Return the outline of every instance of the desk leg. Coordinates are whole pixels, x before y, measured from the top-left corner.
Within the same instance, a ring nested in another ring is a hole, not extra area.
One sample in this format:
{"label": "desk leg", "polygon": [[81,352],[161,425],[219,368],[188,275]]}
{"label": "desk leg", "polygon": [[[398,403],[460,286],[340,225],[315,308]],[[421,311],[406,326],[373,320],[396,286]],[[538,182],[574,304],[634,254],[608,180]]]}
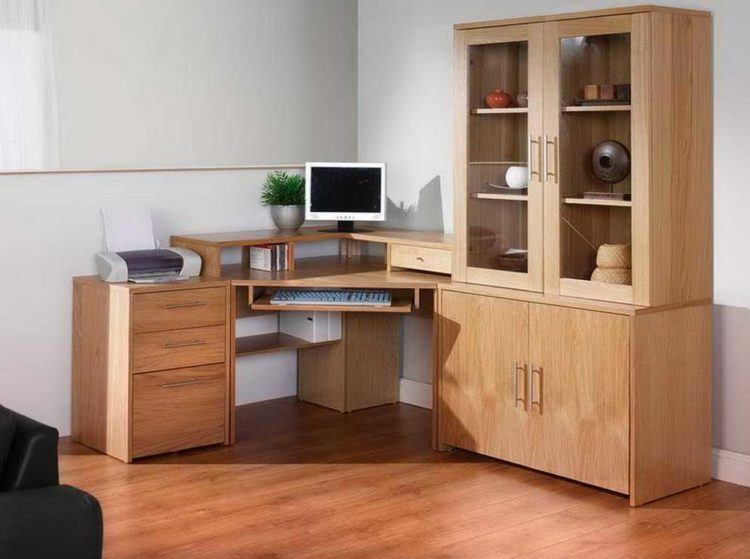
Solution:
{"label": "desk leg", "polygon": [[441,317],[439,291],[436,287],[433,291],[432,335],[433,377],[432,434],[432,446],[435,451],[447,451],[451,449],[441,441],[440,430],[440,417],[441,411],[440,407],[441,399],[440,394],[441,362],[440,315]]}
{"label": "desk leg", "polygon": [[227,440],[230,445],[236,443],[236,332],[237,310],[237,290],[242,288],[234,287],[230,287],[230,320],[229,329],[230,333],[229,340],[229,374],[227,396],[227,404],[228,412],[227,416],[228,426],[228,435]]}

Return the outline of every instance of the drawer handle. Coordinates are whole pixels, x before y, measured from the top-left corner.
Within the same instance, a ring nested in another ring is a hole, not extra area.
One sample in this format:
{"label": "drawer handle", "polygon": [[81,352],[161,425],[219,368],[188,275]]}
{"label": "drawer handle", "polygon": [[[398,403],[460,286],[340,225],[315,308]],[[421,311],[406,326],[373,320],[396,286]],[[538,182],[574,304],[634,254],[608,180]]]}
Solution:
{"label": "drawer handle", "polygon": [[418,257],[417,255],[416,260],[420,262],[424,262],[424,261],[423,257],[419,256]]}
{"label": "drawer handle", "polygon": [[193,379],[191,380],[182,381],[178,382],[168,383],[160,385],[160,387],[165,389],[174,388],[197,384],[204,381],[200,379]]}
{"label": "drawer handle", "polygon": [[171,310],[172,309],[178,309],[196,307],[207,306],[207,302],[195,301],[191,301],[193,302],[179,303],[167,304],[162,306],[163,309]]}
{"label": "drawer handle", "polygon": [[162,348],[166,349],[173,348],[185,347],[205,345],[209,342],[206,340],[189,340],[191,341],[170,342],[163,344]]}

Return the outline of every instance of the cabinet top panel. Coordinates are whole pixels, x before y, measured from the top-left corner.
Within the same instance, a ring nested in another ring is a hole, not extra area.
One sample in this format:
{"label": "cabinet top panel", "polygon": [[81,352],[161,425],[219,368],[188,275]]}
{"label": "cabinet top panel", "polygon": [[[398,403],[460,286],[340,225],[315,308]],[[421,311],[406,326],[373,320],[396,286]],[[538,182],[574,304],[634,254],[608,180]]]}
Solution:
{"label": "cabinet top panel", "polygon": [[711,12],[707,11],[686,9],[655,5],[637,5],[618,8],[602,9],[558,14],[480,21],[455,24],[454,29],[463,30],[512,25],[525,24],[551,21],[620,15],[648,12],[664,12],[687,15],[711,17]]}

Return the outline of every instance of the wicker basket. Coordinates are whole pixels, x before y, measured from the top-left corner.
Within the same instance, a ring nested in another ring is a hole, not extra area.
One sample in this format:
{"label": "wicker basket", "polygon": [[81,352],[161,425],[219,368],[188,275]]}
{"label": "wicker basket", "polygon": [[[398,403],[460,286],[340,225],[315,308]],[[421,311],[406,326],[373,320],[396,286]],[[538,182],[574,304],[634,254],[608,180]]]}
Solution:
{"label": "wicker basket", "polygon": [[628,244],[603,244],[599,246],[597,253],[596,263],[599,268],[631,268],[631,246]]}
{"label": "wicker basket", "polygon": [[631,285],[632,279],[632,275],[631,268],[606,268],[598,267],[592,272],[591,281],[613,284]]}

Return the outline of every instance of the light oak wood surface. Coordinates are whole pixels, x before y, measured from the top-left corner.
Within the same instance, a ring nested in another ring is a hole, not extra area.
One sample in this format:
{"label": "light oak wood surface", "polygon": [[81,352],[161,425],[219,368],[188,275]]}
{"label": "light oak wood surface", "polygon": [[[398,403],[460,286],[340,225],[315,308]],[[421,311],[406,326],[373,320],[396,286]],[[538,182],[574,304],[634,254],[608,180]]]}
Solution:
{"label": "light oak wood surface", "polygon": [[453,256],[452,251],[423,247],[393,243],[390,247],[389,258],[390,265],[398,267],[445,274],[451,274],[452,268],[452,260]]}
{"label": "light oak wood surface", "polygon": [[239,265],[225,265],[222,269],[222,277],[232,281],[233,286],[294,287],[306,287],[410,289],[416,288],[433,289],[439,284],[450,283],[450,277],[440,274],[434,274],[404,270],[396,270],[388,271],[382,258],[371,256],[359,256],[348,258],[337,256],[322,256],[322,257],[298,259],[296,269],[292,271],[272,272],[257,270],[248,270]]}
{"label": "light oak wood surface", "polygon": [[468,29],[478,29],[489,27],[513,25],[574,19],[595,18],[651,12],[688,15],[700,17],[710,17],[710,12],[659,5],[646,4],[642,5],[573,12],[514,18],[490,20],[455,24],[453,28],[457,30]]}
{"label": "light oak wood surface", "polygon": [[[222,438],[219,442],[229,442],[231,406],[227,405],[234,383],[230,376],[231,332],[233,325],[227,325],[230,309],[229,282],[207,277],[181,282],[162,284],[109,284],[92,276],[73,278],[72,438],[125,462],[133,460],[133,410],[141,404],[134,396],[134,378],[153,371],[213,363],[222,371]],[[171,322],[160,314],[174,309],[162,309],[161,304],[196,302],[196,297],[207,306],[177,307],[178,320],[175,324],[195,324],[218,321],[219,325],[175,330],[158,330]],[[149,409],[141,407],[141,425],[148,423]],[[138,442],[140,455],[151,444],[142,437]],[[136,322],[144,329],[157,331],[134,333]],[[144,309],[147,315],[141,319],[137,314]],[[188,309],[198,316],[192,317],[187,314]],[[219,305],[224,316],[218,318]]]}
{"label": "light oak wood surface", "polygon": [[132,357],[134,374],[160,370],[194,366],[215,363],[223,363],[226,358],[226,331],[224,325],[137,334],[133,335],[133,350]]}
{"label": "light oak wood surface", "polygon": [[130,408],[131,404],[130,351],[131,344],[130,325],[130,291],[122,286],[109,286],[100,282],[93,282],[86,278],[73,278],[73,311],[71,433],[76,440],[125,461],[129,460],[131,439]]}
{"label": "light oak wood surface", "polygon": [[[346,402],[346,345],[344,340],[327,345],[300,349],[298,353],[297,376],[297,397],[302,401],[312,403],[344,413],[347,409]],[[345,318],[343,336],[346,338]]]}
{"label": "light oak wood surface", "polygon": [[631,502],[635,505],[709,482],[711,478],[711,380],[712,352],[710,331],[712,317],[711,304],[678,308],[631,318],[634,338],[631,351],[633,366],[630,383],[631,401],[631,471],[632,485]]}
{"label": "light oak wood surface", "polygon": [[136,334],[150,332],[181,329],[224,324],[226,320],[226,288],[206,288],[186,290],[171,291],[143,294],[136,294],[133,301],[134,315],[133,332]]}
{"label": "light oak wood surface", "polygon": [[628,317],[548,305],[531,304],[529,333],[530,414],[534,419],[531,427],[534,444],[533,467],[626,494],[629,490],[629,418],[630,338]]}
{"label": "light oak wood surface", "polygon": [[442,373],[440,380],[440,444],[446,444],[530,466],[532,458],[531,440],[528,435],[527,390],[527,370],[518,369],[527,363],[528,349],[529,303],[446,291],[442,293],[439,329]]}
{"label": "light oak wood surface", "polygon": [[134,458],[223,442],[225,437],[225,426],[226,370],[223,364],[140,374],[133,379],[133,431],[132,454]]}
{"label": "light oak wood surface", "polygon": [[183,559],[234,557],[398,559],[519,557],[533,559],[687,558],[737,558],[750,556],[750,489],[718,481],[632,510],[624,497],[460,450],[438,454],[429,447],[430,411],[402,404],[374,408],[347,415],[287,398],[238,408],[238,443],[231,447],[216,446],[140,460],[136,466],[123,464],[63,438],[60,447],[60,481],[89,491],[100,500],[104,515],[104,556],[108,559],[142,559],[148,557],[179,557]]}
{"label": "light oak wood surface", "polygon": [[391,314],[375,314],[351,313],[346,315],[345,323],[346,333],[344,341],[346,348],[346,411],[352,411],[397,402],[399,398],[399,361],[400,341],[399,316]]}

